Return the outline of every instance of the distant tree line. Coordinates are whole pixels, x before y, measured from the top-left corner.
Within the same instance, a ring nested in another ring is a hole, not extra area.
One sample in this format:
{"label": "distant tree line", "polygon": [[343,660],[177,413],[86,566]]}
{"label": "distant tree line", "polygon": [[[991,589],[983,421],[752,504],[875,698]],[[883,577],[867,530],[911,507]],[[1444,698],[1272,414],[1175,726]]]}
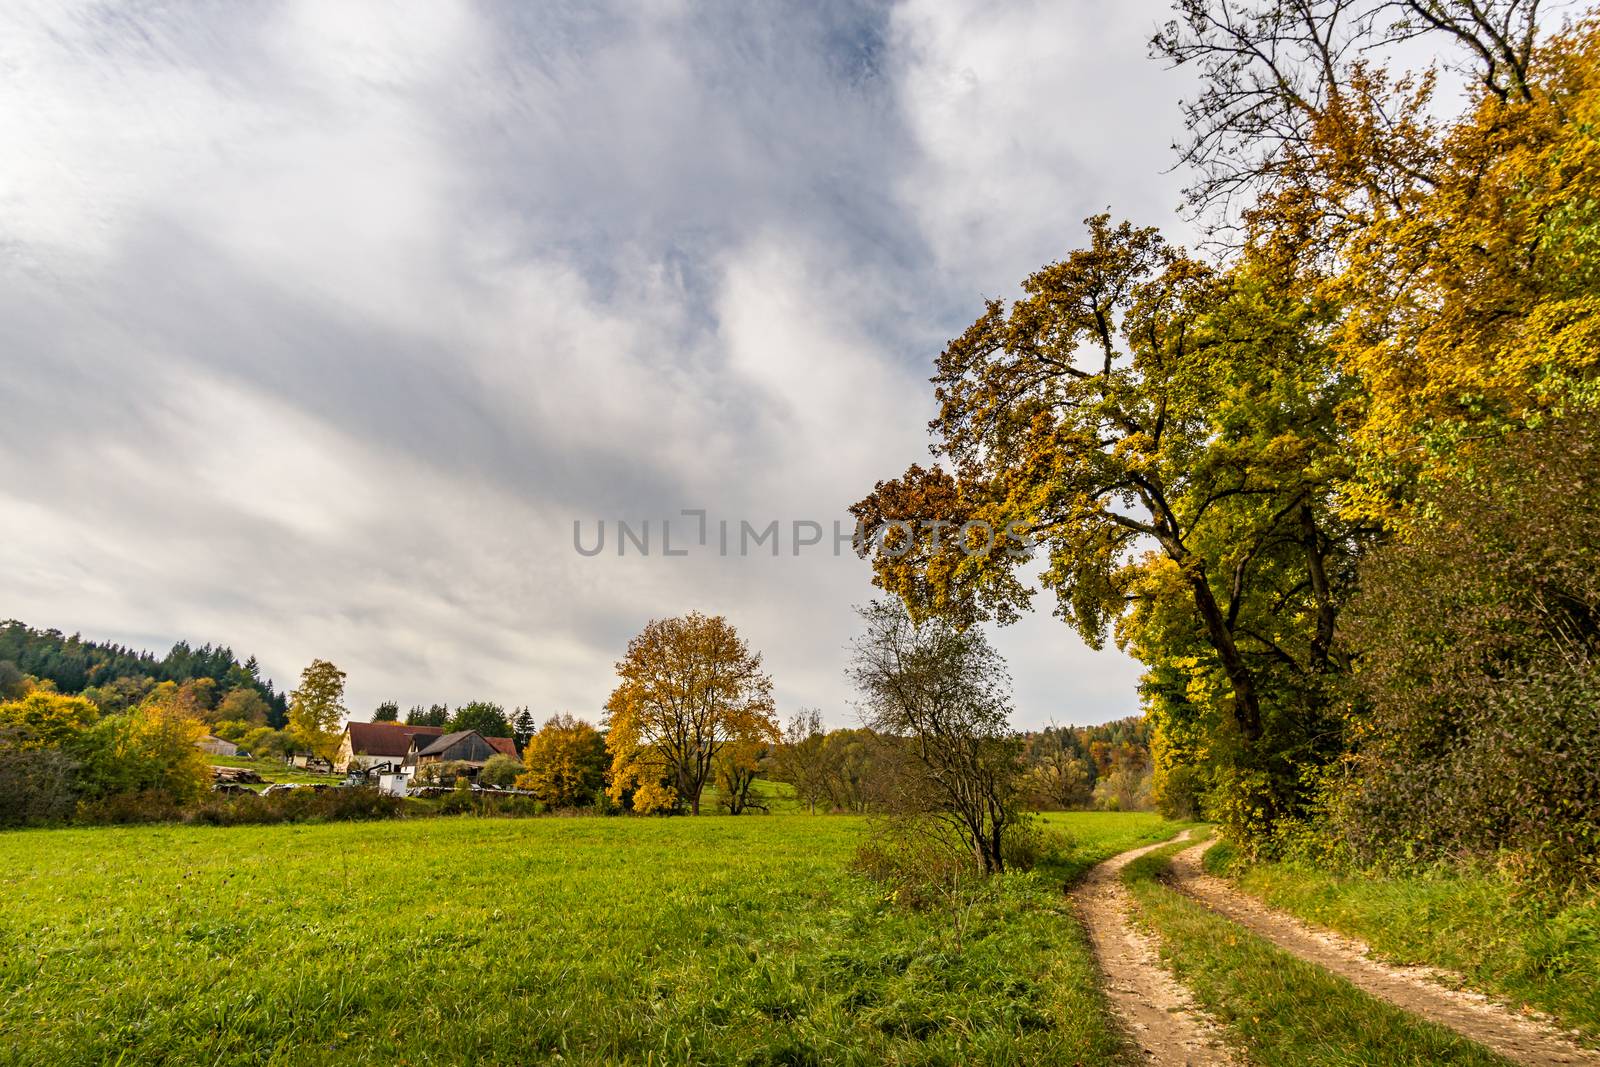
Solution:
{"label": "distant tree line", "polygon": [[216,719],[260,717],[263,723],[279,729],[287,723],[288,698],[276,689],[271,679],[261,679],[259,666],[253,656],[240,663],[229,647],[206,645],[196,648],[181,640],[163,657],[111,643],[90,641],[55,630],[38,630],[12,619],[0,625],[0,693],[15,689],[25,675],[49,684],[60,694],[80,694],[107,713],[121,712],[142,702],[159,683],[170,682],[182,686],[194,682],[189,691],[212,712],[237,692],[245,691]]}

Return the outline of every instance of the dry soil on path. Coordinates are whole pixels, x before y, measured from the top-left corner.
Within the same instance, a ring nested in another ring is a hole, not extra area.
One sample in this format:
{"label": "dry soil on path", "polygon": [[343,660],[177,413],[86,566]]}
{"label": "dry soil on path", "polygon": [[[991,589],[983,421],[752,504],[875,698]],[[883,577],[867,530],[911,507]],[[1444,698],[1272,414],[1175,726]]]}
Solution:
{"label": "dry soil on path", "polygon": [[1087,931],[1105,981],[1108,1000],[1147,1063],[1164,1067],[1231,1067],[1237,1062],[1222,1043],[1220,1027],[1197,1007],[1188,992],[1161,963],[1155,941],[1134,927],[1130,918],[1133,902],[1121,878],[1122,869],[1133,860],[1169,843],[1163,842],[1122,853],[1096,866],[1072,891],[1074,905]]}

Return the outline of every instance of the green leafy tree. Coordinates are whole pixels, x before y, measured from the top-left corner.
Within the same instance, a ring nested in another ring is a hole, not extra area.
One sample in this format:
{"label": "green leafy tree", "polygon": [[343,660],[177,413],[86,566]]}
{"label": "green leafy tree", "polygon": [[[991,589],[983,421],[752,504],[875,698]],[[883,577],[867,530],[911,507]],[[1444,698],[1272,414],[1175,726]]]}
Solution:
{"label": "green leafy tree", "polygon": [[0,660],[0,700],[11,700],[19,698],[26,693],[25,676],[14,662],[10,660]]}
{"label": "green leafy tree", "polygon": [[343,702],[346,674],[329,661],[316,659],[303,671],[299,687],[291,693],[289,716],[290,729],[308,744],[314,753],[330,760],[337,750],[340,725],[347,713]]}
{"label": "green leafy tree", "polygon": [[230,691],[221,700],[210,717],[216,722],[233,721],[262,725],[267,723],[271,714],[270,705],[254,687],[241,686]]}
{"label": "green leafy tree", "polygon": [[398,722],[399,708],[397,703],[393,701],[384,701],[374,711],[371,722]]}
{"label": "green leafy tree", "polygon": [[414,706],[407,715],[406,721],[407,725],[414,725],[444,728],[450,719],[450,713],[447,705],[441,704],[435,704],[426,709],[419,705]]}
{"label": "green leafy tree", "polygon": [[449,731],[473,730],[485,737],[511,737],[512,729],[502,706],[491,702],[475,701],[460,707],[446,725]]}
{"label": "green leafy tree", "polygon": [[498,753],[486,761],[478,776],[478,781],[483,785],[509,789],[515,783],[523,769],[522,763],[515,758],[502,753]]}

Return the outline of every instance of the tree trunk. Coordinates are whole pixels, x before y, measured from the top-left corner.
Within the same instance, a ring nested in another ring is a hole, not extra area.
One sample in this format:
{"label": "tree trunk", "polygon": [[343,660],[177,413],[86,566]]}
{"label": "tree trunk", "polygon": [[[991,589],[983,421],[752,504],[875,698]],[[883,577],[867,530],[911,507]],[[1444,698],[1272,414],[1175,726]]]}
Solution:
{"label": "tree trunk", "polygon": [[1262,732],[1259,702],[1251,672],[1241,656],[1225,616],[1204,574],[1195,570],[1189,578],[1196,606],[1204,622],[1209,640],[1218,655],[1234,694],[1234,718],[1245,740],[1251,742],[1258,740]]}
{"label": "tree trunk", "polygon": [[1321,538],[1310,503],[1302,502],[1299,516],[1302,540],[1306,552],[1308,571],[1317,607],[1316,632],[1311,642],[1312,667],[1319,671],[1326,671],[1330,665],[1337,608],[1334,603],[1329,580],[1327,576]]}

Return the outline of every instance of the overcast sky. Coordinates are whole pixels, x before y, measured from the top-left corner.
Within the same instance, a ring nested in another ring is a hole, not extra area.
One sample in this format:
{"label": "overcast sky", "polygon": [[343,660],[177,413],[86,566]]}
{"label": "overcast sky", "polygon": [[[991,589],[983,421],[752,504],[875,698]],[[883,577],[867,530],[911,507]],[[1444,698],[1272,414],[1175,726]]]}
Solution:
{"label": "overcast sky", "polygon": [[[995,296],[1082,241],[1084,216],[1103,209],[1185,235],[1176,213],[1182,177],[1167,172],[1186,78],[1146,58],[1146,39],[1167,15],[1164,2],[823,4],[489,3],[78,4],[59,0],[0,13],[0,361],[0,616],[163,651],[177,638],[226,643],[286,686],[312,657],[330,658],[349,673],[349,708],[487,699],[597,718],[626,642],[649,618],[695,610],[726,614],[767,660],[782,712],[817,704],[834,726],[854,722],[843,672],[855,604],[873,595],[868,565],[826,543],[792,556],[790,522],[849,523],[844,507],[927,453],[933,358]],[[995,635],[1014,672],[1019,725],[1102,721],[1137,711],[1136,666],[1116,652],[1089,652],[1039,599],[1037,615]],[[654,520],[653,555],[574,551],[573,520],[592,544],[598,519]],[[783,523],[782,555],[720,556],[716,520]],[[713,542],[680,558],[659,555],[661,519],[705,508]]]}

